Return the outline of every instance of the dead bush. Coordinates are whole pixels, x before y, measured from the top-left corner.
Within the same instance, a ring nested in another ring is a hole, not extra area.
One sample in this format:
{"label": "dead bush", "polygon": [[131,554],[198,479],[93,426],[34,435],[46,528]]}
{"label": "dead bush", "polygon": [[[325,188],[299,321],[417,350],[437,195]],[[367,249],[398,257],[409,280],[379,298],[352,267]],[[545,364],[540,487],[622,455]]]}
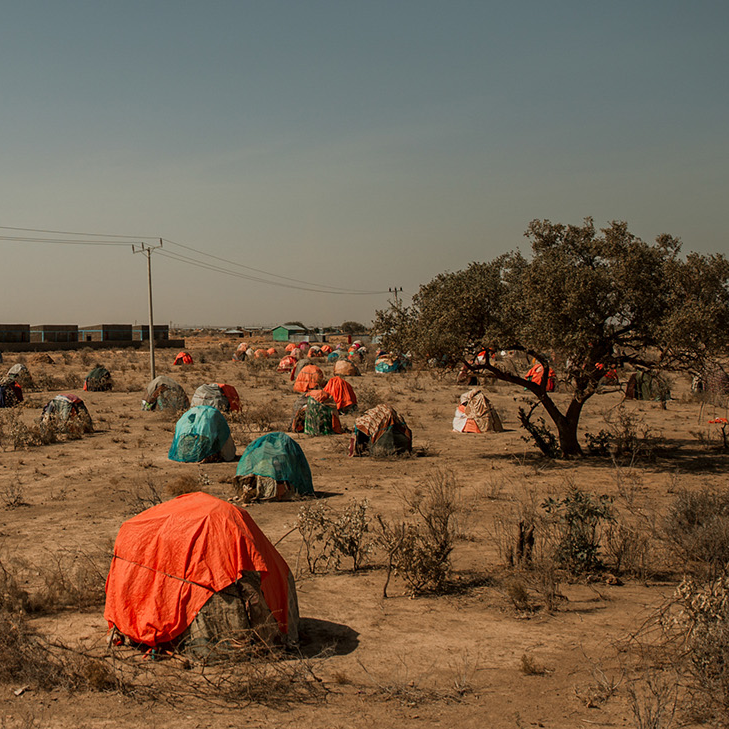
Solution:
{"label": "dead bush", "polygon": [[[209,479],[200,472],[195,476],[188,473],[182,474],[173,479],[165,484],[165,490],[169,495],[173,497],[202,490],[200,486],[209,485]],[[203,481],[207,481],[204,485]]]}
{"label": "dead bush", "polygon": [[462,506],[460,488],[452,471],[435,469],[421,483],[409,490],[401,490],[400,495],[407,507],[408,519],[388,522],[379,515],[378,542],[385,551],[388,561],[386,581],[383,590],[383,596],[387,598],[387,590],[392,573],[399,574],[414,594],[443,589],[450,572],[451,566],[450,556],[459,531],[458,519]]}
{"label": "dead bush", "polygon": [[382,398],[378,394],[375,388],[370,385],[366,385],[357,388],[357,406],[359,411],[363,412],[377,406],[383,402]]}
{"label": "dead bush", "polygon": [[372,548],[368,515],[368,503],[366,499],[360,501],[354,499],[340,512],[335,512],[324,504],[318,503],[304,505],[300,510],[297,519],[297,526],[303,541],[307,563],[310,573],[315,574],[317,570],[326,571],[339,568],[343,558],[351,559],[351,571],[356,571],[363,566]]}
{"label": "dead bush", "polygon": [[682,562],[682,567],[697,574],[713,577],[720,573],[729,563],[729,494],[707,489],[694,492],[682,488],[678,493],[668,510],[663,526],[664,535]]}
{"label": "dead bush", "polygon": [[672,724],[677,704],[677,687],[675,682],[658,671],[651,671],[641,681],[631,683],[628,688],[629,704],[635,720],[636,729],[666,729]]}
{"label": "dead bush", "polygon": [[91,554],[80,550],[59,550],[48,555],[43,563],[34,567],[34,571],[40,576],[42,584],[37,592],[32,593],[28,601],[28,611],[33,612],[52,613],[67,609],[79,610],[104,604],[105,597],[104,586],[111,556],[104,553]]}
{"label": "dead bush", "polygon": [[534,657],[526,653],[521,655],[520,664],[520,670],[524,675],[533,676],[543,676],[548,673],[548,669],[544,666],[536,661]]}
{"label": "dead bush", "polygon": [[13,509],[29,505],[25,498],[25,493],[21,483],[17,475],[0,486],[0,499],[5,509]]}
{"label": "dead bush", "polygon": [[139,513],[151,507],[161,503],[165,500],[158,486],[154,481],[153,478],[149,476],[145,478],[139,478],[132,480],[129,490],[125,490],[120,492],[133,515]]}
{"label": "dead bush", "polygon": [[244,433],[264,433],[281,430],[285,430],[288,424],[281,416],[281,410],[277,401],[270,401],[260,404],[242,403],[240,411],[228,413],[227,417],[232,429],[240,430]]}
{"label": "dead bush", "polygon": [[649,570],[651,547],[652,542],[650,534],[642,527],[631,524],[622,517],[618,516],[606,525],[603,543],[613,571],[617,574],[626,574],[644,580],[647,576]]}
{"label": "dead bush", "polygon": [[0,613],[0,683],[26,685],[36,688],[49,690],[59,688],[103,691],[118,688],[113,669],[102,659],[88,656],[57,643],[50,643],[41,638],[29,625],[24,615],[19,612],[12,612],[2,609]]}
{"label": "dead bush", "polygon": [[658,439],[658,435],[647,425],[641,413],[632,410],[622,404],[602,414],[608,429],[601,429],[597,435],[586,433],[586,439],[588,452],[593,455],[611,456],[616,459],[633,463],[643,460],[655,460]]}

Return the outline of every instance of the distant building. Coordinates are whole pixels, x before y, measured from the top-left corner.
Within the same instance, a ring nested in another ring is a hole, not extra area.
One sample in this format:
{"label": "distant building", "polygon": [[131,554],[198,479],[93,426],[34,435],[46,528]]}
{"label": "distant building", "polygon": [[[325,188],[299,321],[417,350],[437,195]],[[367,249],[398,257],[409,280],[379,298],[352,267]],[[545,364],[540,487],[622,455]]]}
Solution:
{"label": "distant building", "polygon": [[78,326],[74,324],[69,324],[65,325],[35,325],[30,327],[30,342],[45,342],[58,343],[79,342],[79,333]]}
{"label": "distant building", "polygon": [[11,343],[19,343],[30,342],[30,325],[24,324],[0,324],[0,342]]}
{"label": "distant building", "polygon": [[[149,325],[135,325],[132,331],[132,339],[135,341],[149,341]],[[169,340],[169,325],[154,325],[154,335],[155,341],[165,341]]]}
{"label": "distant building", "polygon": [[297,325],[280,325],[272,329],[272,337],[274,341],[304,341],[307,334],[307,330]]}
{"label": "distant building", "polygon": [[132,334],[132,325],[125,325],[100,324],[92,326],[79,328],[79,341],[99,341],[124,342],[133,341]]}

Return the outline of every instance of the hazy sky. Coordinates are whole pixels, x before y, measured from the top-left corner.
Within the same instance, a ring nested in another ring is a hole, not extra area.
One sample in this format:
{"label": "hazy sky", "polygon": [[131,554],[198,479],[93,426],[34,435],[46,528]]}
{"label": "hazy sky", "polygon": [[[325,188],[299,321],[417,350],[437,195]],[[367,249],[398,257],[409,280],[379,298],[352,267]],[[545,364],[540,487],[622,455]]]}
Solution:
{"label": "hazy sky", "polygon": [[[527,243],[522,234],[534,217],[574,224],[591,215],[599,226],[620,219],[646,241],[665,231],[682,238],[685,250],[727,252],[726,213],[729,201],[729,2],[676,0],[495,2],[487,0],[197,0],[4,0],[0,34],[0,226],[100,234],[87,239],[121,242],[107,235],[158,237],[280,276],[327,287],[380,292],[397,285],[408,295],[443,270],[456,270]],[[86,323],[146,321],[146,261],[126,247],[0,241],[4,273],[0,285],[0,323]],[[309,324],[338,324],[347,319],[369,322],[388,294],[335,295],[270,285],[207,270],[154,254],[155,322],[196,325],[271,324],[297,319]],[[252,272],[166,243],[163,249],[243,274]],[[0,228],[1,236],[54,237]]]}

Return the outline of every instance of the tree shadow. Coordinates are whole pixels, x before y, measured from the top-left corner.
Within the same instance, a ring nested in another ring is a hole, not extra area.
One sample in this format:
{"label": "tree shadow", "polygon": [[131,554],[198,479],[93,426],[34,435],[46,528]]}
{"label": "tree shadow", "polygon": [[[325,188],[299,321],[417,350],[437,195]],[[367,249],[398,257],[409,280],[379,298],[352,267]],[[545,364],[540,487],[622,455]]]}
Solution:
{"label": "tree shadow", "polygon": [[359,633],[346,625],[314,618],[301,618],[299,627],[300,643],[300,652],[307,657],[313,657],[326,651],[336,655],[346,655],[354,651],[359,646]]}
{"label": "tree shadow", "polygon": [[576,465],[601,468],[616,466],[622,468],[628,467],[657,472],[714,473],[721,473],[729,470],[729,451],[721,450],[718,446],[713,450],[694,441],[676,438],[662,438],[659,442],[647,447],[645,454],[632,459],[627,454],[614,459],[608,456],[585,454],[583,458],[565,459],[550,459],[536,452],[529,453],[519,452],[484,453],[479,456],[485,460],[498,461],[505,461],[542,470],[547,469],[569,469]]}

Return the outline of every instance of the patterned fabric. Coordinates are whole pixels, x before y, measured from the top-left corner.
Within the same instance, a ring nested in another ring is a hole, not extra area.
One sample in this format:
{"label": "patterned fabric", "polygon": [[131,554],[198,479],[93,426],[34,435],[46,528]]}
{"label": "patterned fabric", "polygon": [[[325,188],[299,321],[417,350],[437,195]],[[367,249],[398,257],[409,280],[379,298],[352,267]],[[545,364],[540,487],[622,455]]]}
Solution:
{"label": "patterned fabric", "polygon": [[503,432],[503,427],[500,418],[488,399],[480,388],[474,388],[461,396],[460,401],[463,408],[463,413],[467,419],[473,420],[477,426],[480,432],[494,431],[495,432]]}

